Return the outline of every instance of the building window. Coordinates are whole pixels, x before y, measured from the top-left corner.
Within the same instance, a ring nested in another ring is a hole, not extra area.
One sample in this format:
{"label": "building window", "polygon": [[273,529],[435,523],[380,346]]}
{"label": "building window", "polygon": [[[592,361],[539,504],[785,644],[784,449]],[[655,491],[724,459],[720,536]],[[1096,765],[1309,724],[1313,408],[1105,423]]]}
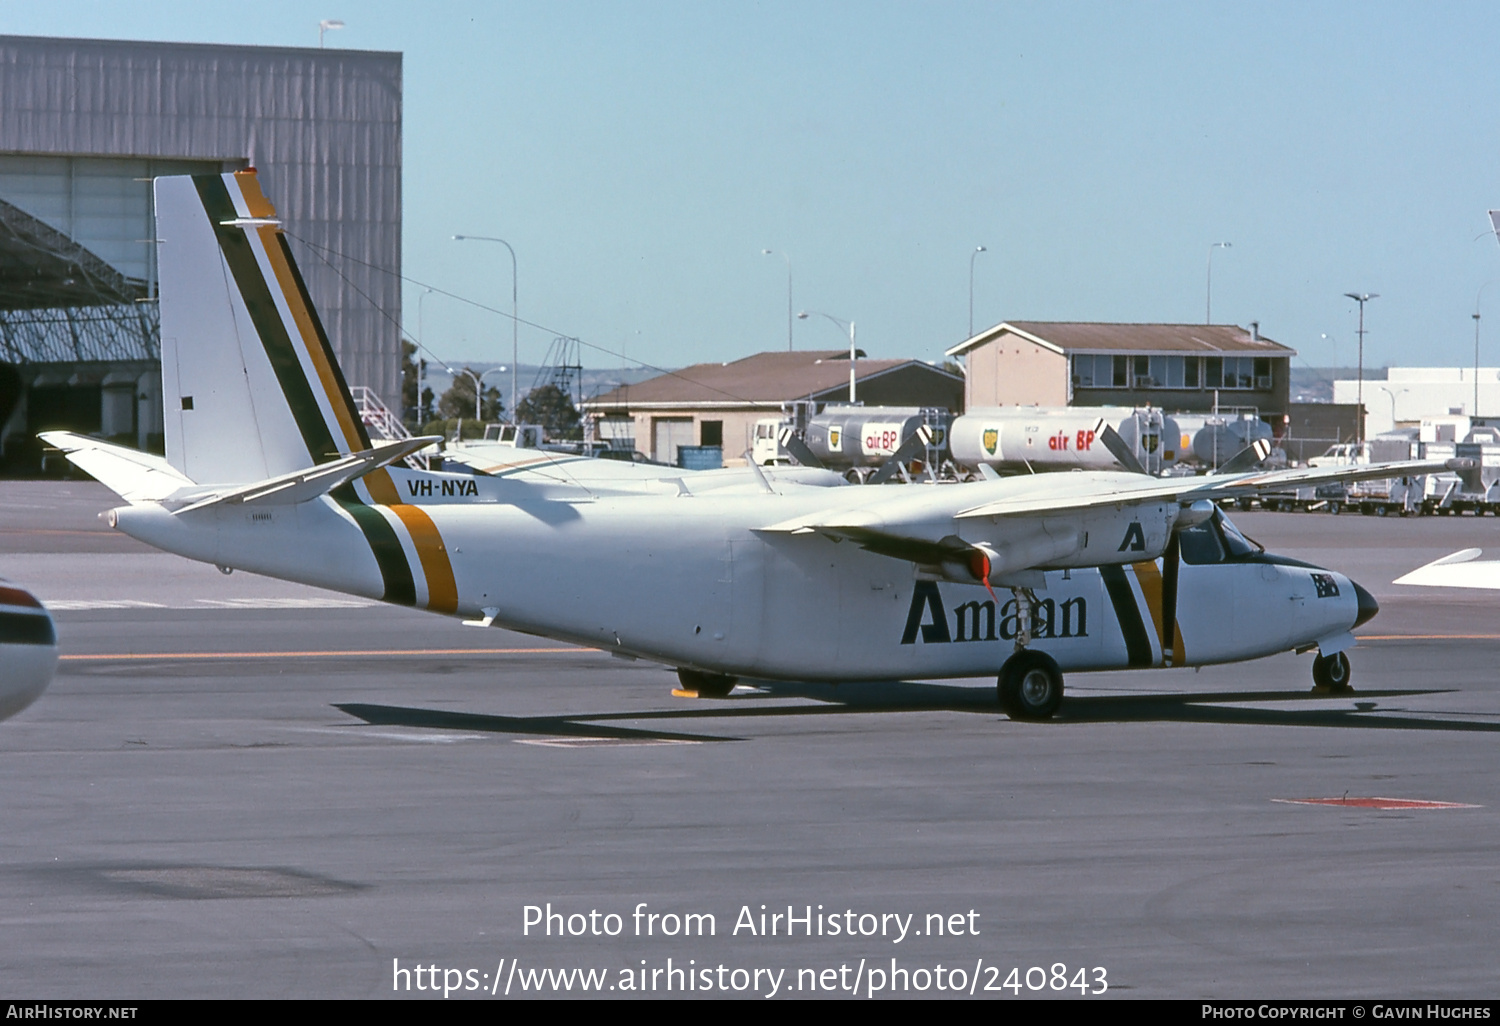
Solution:
{"label": "building window", "polygon": [[723,446],[723,421],[715,421],[700,421],[700,444],[704,446]]}
{"label": "building window", "polygon": [[1264,357],[1210,357],[1167,355],[1081,355],[1071,355],[1072,383],[1075,388],[1164,389],[1270,390],[1273,382],[1273,359]]}

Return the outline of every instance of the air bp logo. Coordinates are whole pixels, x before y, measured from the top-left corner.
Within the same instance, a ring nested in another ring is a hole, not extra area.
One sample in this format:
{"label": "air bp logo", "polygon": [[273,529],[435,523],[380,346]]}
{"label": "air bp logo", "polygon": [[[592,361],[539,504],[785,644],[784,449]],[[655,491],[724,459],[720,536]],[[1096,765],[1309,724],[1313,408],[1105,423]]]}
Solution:
{"label": "air bp logo", "polygon": [[829,430],[829,446],[830,450],[837,451],[841,451],[841,429],[837,427],[831,427]]}
{"label": "air bp logo", "polygon": [[983,430],[982,443],[985,451],[992,456],[995,455],[998,442],[998,428],[987,428]]}

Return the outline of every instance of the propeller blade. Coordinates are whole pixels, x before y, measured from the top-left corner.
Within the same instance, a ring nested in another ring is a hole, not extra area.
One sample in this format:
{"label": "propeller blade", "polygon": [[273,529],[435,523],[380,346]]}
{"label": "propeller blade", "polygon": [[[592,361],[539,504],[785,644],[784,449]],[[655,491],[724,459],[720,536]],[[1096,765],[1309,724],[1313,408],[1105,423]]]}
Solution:
{"label": "propeller blade", "polygon": [[1270,442],[1264,439],[1259,439],[1237,453],[1219,467],[1217,473],[1222,474],[1235,474],[1248,472],[1257,469],[1270,453],[1272,448]]}
{"label": "propeller blade", "polygon": [[1109,452],[1124,469],[1129,472],[1145,475],[1147,472],[1120,435],[1110,426],[1104,425],[1098,433],[1099,439]]}
{"label": "propeller blade", "polygon": [[825,469],[824,464],[817,458],[799,435],[789,427],[783,427],[778,436],[778,440],[781,446],[799,465],[819,469]]}

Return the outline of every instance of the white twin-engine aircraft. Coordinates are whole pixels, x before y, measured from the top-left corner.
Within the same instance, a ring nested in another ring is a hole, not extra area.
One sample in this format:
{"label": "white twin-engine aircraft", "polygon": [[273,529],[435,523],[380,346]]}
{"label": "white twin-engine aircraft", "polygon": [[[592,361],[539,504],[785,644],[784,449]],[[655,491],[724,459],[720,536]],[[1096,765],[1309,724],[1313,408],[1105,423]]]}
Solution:
{"label": "white twin-engine aircraft", "polygon": [[739,677],[834,682],[999,675],[1000,702],[1013,718],[1047,719],[1063,700],[1063,671],[1202,665],[1317,648],[1313,679],[1332,690],[1347,687],[1352,630],[1378,611],[1372,596],[1341,574],[1266,553],[1226,520],[1213,501],[1316,481],[1419,474],[1446,468],[1441,461],[1166,479],[1130,473],[1087,471],[944,485],[846,486],[836,475],[804,468],[740,468],[702,473],[570,459],[466,473],[424,472],[397,464],[435,438],[372,443],[359,417],[270,204],[248,172],[156,180],[166,432],[165,459],[59,431],[43,437],[128,502],[104,515],[112,526],[149,544],[197,560],[425,609],[675,666],[684,684],[702,694],[727,694]]}

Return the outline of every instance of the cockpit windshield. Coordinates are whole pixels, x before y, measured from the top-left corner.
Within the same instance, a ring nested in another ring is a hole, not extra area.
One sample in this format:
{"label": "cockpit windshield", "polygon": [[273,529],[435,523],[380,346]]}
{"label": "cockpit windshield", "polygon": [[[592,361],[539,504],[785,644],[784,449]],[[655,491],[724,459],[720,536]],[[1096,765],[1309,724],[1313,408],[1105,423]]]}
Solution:
{"label": "cockpit windshield", "polygon": [[1264,552],[1264,548],[1247,537],[1220,511],[1216,511],[1210,519],[1178,533],[1182,562],[1195,565],[1213,564],[1257,555]]}
{"label": "cockpit windshield", "polygon": [[1232,558],[1256,555],[1265,551],[1264,546],[1245,536],[1220,510],[1213,519],[1218,525],[1227,547]]}

